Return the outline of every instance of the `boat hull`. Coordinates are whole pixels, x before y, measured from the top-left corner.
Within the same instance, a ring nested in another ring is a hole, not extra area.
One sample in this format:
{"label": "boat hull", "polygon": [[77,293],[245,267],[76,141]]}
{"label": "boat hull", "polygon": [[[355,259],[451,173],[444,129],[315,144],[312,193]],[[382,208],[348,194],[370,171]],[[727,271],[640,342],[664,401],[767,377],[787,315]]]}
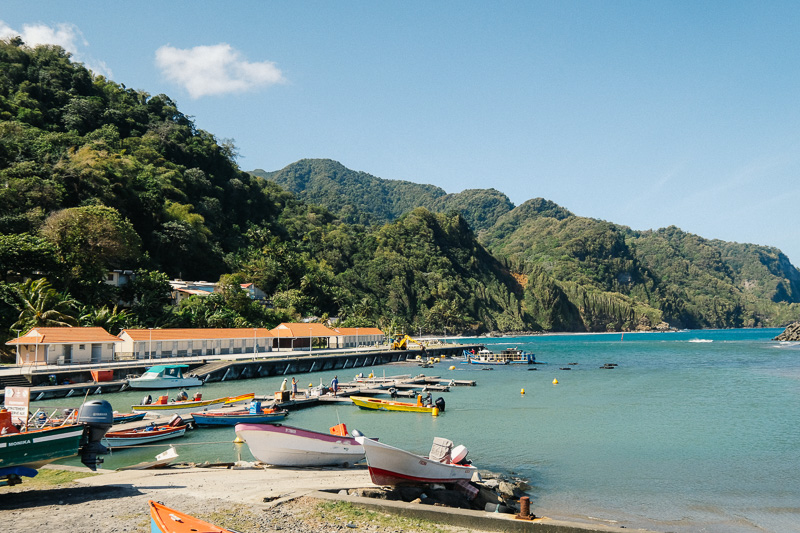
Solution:
{"label": "boat hull", "polygon": [[364,448],[371,478],[376,485],[389,486],[409,484],[454,483],[464,480],[470,480],[477,469],[470,465],[465,466],[454,464],[441,463],[371,439],[359,436],[355,438]]}
{"label": "boat hull", "polygon": [[228,398],[220,398],[212,400],[172,402],[163,404],[145,404],[131,406],[132,411],[139,413],[143,412],[154,414],[161,416],[167,416],[173,414],[188,414],[194,411],[201,411],[210,408],[222,406],[227,402]]}
{"label": "boat hull", "polygon": [[150,390],[196,387],[203,385],[203,381],[195,377],[172,378],[166,377],[161,377],[157,378],[134,378],[128,379],[128,386],[133,389]]}
{"label": "boat hull", "polygon": [[303,466],[349,466],[364,458],[364,448],[353,438],[321,433],[282,425],[238,424],[235,429],[238,437],[245,441],[254,457],[260,461],[271,465],[292,467]]}
{"label": "boat hull", "polygon": [[77,454],[84,429],[83,425],[69,425],[60,427],[46,428],[20,433],[7,434],[0,436],[0,468],[15,466],[20,466],[37,469],[55,460]]}
{"label": "boat hull", "polygon": [[113,424],[118,424],[132,422],[142,420],[146,416],[147,412],[143,412],[139,413],[135,413],[117,414],[113,415]]}
{"label": "boat hull", "polygon": [[151,443],[183,436],[188,426],[183,426],[171,427],[167,426],[153,431],[144,431],[143,429],[117,432],[108,432],[102,442],[104,446],[112,448],[117,448]]}
{"label": "boat hull", "polygon": [[192,532],[215,533],[235,533],[233,531],[219,527],[186,514],[167,507],[162,504],[153,501],[149,501],[150,514],[151,520],[151,533],[188,533]]}
{"label": "boat hull", "polygon": [[286,411],[278,413],[273,413],[251,414],[248,412],[224,413],[213,413],[209,412],[203,413],[190,413],[196,426],[234,426],[245,423],[252,424],[270,424],[279,423],[285,419],[288,414]]}
{"label": "boat hull", "polygon": [[429,407],[406,402],[400,402],[377,399],[362,397],[351,396],[350,398],[354,404],[363,409],[367,409],[388,411],[421,412],[431,414],[435,406]]}

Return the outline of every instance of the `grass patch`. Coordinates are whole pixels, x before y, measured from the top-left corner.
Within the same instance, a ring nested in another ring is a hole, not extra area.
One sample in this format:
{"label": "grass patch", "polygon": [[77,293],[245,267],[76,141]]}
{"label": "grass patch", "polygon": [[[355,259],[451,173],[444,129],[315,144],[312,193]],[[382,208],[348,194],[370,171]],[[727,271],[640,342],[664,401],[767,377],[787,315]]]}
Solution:
{"label": "grass patch", "polygon": [[360,529],[367,525],[391,529],[393,531],[412,531],[436,533],[449,533],[454,531],[450,528],[428,520],[405,517],[370,510],[354,505],[349,502],[325,502],[317,503],[318,519],[324,521],[345,524],[352,521]]}
{"label": "grass patch", "polygon": [[[68,470],[48,469],[40,469],[35,477],[31,478],[25,477],[22,478],[23,482],[21,486],[24,488],[46,488],[71,483],[78,479],[93,476],[100,475],[100,474],[89,472],[77,472]],[[7,491],[15,488],[4,485],[0,487],[0,492]]]}

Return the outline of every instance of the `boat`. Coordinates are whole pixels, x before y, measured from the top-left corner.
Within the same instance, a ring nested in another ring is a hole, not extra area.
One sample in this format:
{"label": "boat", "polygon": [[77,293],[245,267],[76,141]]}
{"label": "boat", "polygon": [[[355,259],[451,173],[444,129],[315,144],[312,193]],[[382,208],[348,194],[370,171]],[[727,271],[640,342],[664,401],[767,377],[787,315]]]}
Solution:
{"label": "boat", "polygon": [[183,369],[189,367],[189,365],[183,364],[173,364],[171,365],[156,365],[147,369],[145,373],[138,377],[134,378],[128,378],[127,382],[130,388],[137,389],[159,389],[182,388],[194,387],[203,385],[203,381],[195,376],[183,376]]}
{"label": "boat", "polygon": [[102,460],[97,456],[108,452],[101,444],[101,440],[112,424],[112,409],[110,404],[103,400],[93,400],[82,405],[74,422],[61,425],[30,429],[25,425],[21,429],[13,424],[11,411],[0,409],[0,479],[11,485],[21,482],[20,476],[32,477],[36,475],[38,469],[51,462],[78,454],[84,464],[93,471]]}
{"label": "boat", "polygon": [[347,467],[364,458],[364,448],[352,437],[348,437],[346,427],[343,423],[333,427],[328,434],[279,424],[256,424],[242,423],[235,426],[236,435],[247,444],[253,456],[259,461],[276,466],[298,467],[303,466],[340,466]]}
{"label": "boat", "polygon": [[511,348],[505,349],[498,353],[493,352],[485,348],[475,353],[464,350],[464,363],[480,365],[497,365],[520,364],[536,364],[535,354],[526,352],[516,348]]}
{"label": "boat", "polygon": [[404,402],[374,398],[351,396],[350,398],[353,403],[363,409],[391,411],[420,412],[432,414],[435,416],[445,411],[445,403],[442,397],[437,398],[435,403],[426,405],[419,401],[416,403]]}
{"label": "boat", "polygon": [[226,529],[209,523],[168,507],[160,503],[150,500],[148,503],[150,511],[151,525],[151,533],[188,533],[192,532],[215,533],[238,533],[233,530]]}
{"label": "boat", "polygon": [[376,485],[389,486],[408,484],[453,483],[471,480],[477,469],[466,461],[467,449],[461,445],[454,448],[451,440],[436,437],[429,456],[422,456],[364,437],[359,431],[353,431],[355,438],[363,447],[365,452],[371,479]]}
{"label": "boat", "polygon": [[146,416],[147,412],[131,413],[116,413],[116,411],[113,415],[113,424],[118,424],[138,421],[142,420]]}
{"label": "boat", "polygon": [[162,416],[166,416],[172,414],[188,414],[192,412],[207,410],[208,408],[221,407],[229,400],[229,396],[210,400],[202,400],[202,397],[198,393],[193,400],[176,400],[168,401],[168,396],[160,396],[154,403],[149,395],[144,398],[142,404],[131,406],[132,411],[139,413],[143,412]]}
{"label": "boat", "polygon": [[151,424],[147,426],[128,430],[114,431],[109,431],[103,440],[104,445],[112,449],[151,443],[163,440],[180,437],[184,435],[188,426],[178,417],[169,424],[161,425]]}
{"label": "boat", "polygon": [[254,400],[255,396],[255,393],[248,393],[233,397],[229,397],[225,404],[230,405],[238,403],[250,402]]}
{"label": "boat", "polygon": [[267,408],[261,409],[259,402],[253,402],[259,404],[255,409],[241,410],[211,411],[190,413],[196,426],[234,426],[241,423],[262,424],[271,424],[283,421],[288,415],[288,411],[284,410]]}

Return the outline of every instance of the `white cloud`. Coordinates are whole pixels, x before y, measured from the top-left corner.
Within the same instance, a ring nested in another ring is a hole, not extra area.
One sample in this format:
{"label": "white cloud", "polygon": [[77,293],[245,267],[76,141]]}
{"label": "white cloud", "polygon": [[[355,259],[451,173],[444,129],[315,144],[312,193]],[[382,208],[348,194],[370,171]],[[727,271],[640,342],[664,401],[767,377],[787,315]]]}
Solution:
{"label": "white cloud", "polygon": [[41,45],[50,44],[60,46],[70,53],[75,61],[84,63],[86,67],[97,73],[111,78],[111,71],[104,62],[87,58],[82,51],[83,46],[88,48],[89,44],[78,27],[71,23],[58,23],[52,26],[48,26],[44,24],[24,24],[21,30],[16,30],[7,25],[4,21],[0,21],[0,39],[7,39],[17,36],[21,37],[24,43],[31,48]]}
{"label": "white cloud", "polygon": [[241,53],[228,44],[222,43],[212,46],[199,46],[189,49],[180,49],[165,45],[156,51],[156,64],[166,78],[184,87],[188,92],[191,98],[196,99],[205,96],[248,91],[256,88],[284,82],[285,78],[273,62],[249,62],[242,58]]}

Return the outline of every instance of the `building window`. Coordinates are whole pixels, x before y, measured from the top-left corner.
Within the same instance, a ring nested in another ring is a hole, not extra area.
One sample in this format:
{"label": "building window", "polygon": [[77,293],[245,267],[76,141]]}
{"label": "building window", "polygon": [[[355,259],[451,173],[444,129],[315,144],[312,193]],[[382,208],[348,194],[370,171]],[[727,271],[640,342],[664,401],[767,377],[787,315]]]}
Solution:
{"label": "building window", "polygon": [[85,346],[84,344],[80,344],[79,346],[79,350],[85,350]]}

